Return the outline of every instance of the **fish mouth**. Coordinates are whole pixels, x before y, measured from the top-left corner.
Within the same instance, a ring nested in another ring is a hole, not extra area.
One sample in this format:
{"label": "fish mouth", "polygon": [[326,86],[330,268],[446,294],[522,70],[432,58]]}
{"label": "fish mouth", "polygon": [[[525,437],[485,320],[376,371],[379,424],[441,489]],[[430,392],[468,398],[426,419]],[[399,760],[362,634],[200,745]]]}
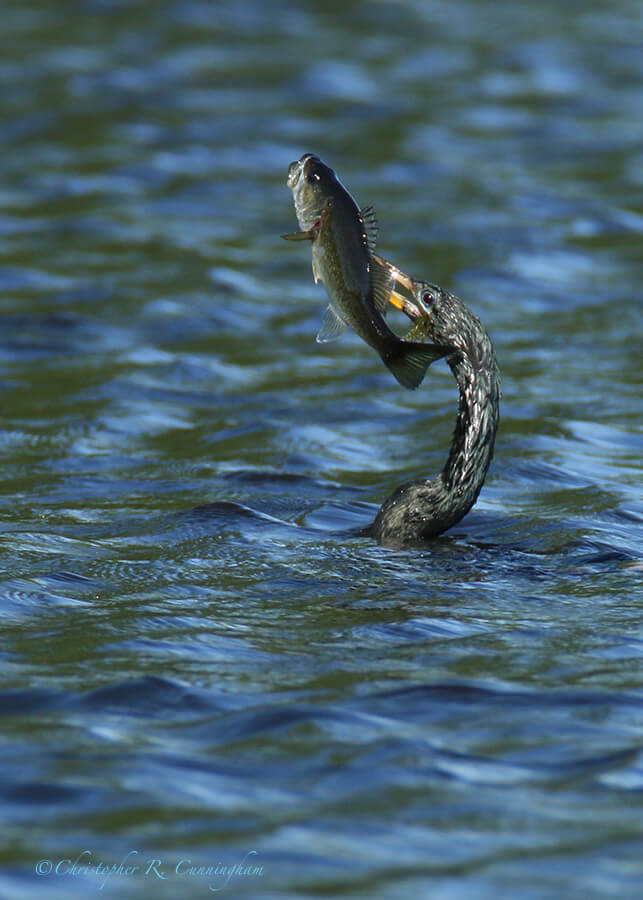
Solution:
{"label": "fish mouth", "polygon": [[287,185],[289,188],[294,189],[297,185],[301,177],[305,170],[306,164],[311,158],[316,158],[315,154],[309,152],[302,155],[299,160],[292,162],[288,168]]}
{"label": "fish mouth", "polygon": [[295,188],[303,172],[303,166],[301,165],[301,161],[293,161],[288,168],[287,185],[291,190]]}

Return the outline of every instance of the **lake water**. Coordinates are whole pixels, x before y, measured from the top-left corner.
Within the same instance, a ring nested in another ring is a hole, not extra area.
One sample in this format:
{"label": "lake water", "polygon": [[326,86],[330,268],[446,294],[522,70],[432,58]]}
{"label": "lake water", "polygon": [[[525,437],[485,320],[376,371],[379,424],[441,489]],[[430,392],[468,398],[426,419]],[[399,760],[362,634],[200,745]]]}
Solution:
{"label": "lake water", "polygon": [[[643,23],[635,0],[524,4],[455,0],[339,3],[278,0],[159,2],[21,0],[3,8],[0,319],[0,378],[2,382],[0,585],[2,684],[0,895],[7,898],[174,897],[329,898],[464,900],[586,900],[643,896],[643,507],[641,495],[641,277],[643,218]],[[359,202],[376,206],[380,225],[378,248],[404,270],[457,292],[483,320],[495,344],[503,381],[501,424],[490,474],[473,512],[424,551],[392,551],[358,535],[396,484],[440,470],[448,452],[458,393],[446,364],[435,364],[418,392],[403,391],[373,352],[351,332],[332,345],[314,343],[327,299],[311,277],[309,246],[279,240],[297,225],[285,180],[288,164],[307,150],[331,163]]]}

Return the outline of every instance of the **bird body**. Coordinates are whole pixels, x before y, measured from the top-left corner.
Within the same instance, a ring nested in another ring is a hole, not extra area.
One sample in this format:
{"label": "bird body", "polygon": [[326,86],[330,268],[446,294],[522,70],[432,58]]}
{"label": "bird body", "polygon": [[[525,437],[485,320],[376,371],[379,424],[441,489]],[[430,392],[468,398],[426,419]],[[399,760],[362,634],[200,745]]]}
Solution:
{"label": "bird body", "polygon": [[367,533],[383,544],[396,547],[420,545],[456,524],[474,505],[484,482],[492,457],[499,418],[500,376],[493,345],[482,323],[466,305],[454,295],[431,283],[407,279],[422,314],[411,331],[414,340],[422,334],[432,342],[449,348],[446,360],[458,384],[460,395],[458,412],[450,452],[443,470],[434,477],[406,483],[397,488],[383,504]]}

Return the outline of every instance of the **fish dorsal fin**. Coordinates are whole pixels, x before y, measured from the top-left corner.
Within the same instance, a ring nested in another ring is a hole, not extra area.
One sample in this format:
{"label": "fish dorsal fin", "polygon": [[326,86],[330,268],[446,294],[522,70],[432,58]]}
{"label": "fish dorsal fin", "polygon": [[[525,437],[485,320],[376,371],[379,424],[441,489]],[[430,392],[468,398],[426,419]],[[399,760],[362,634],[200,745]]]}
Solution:
{"label": "fish dorsal fin", "polygon": [[382,264],[374,258],[371,258],[370,267],[370,272],[372,296],[375,307],[382,316],[385,316],[390,305],[389,300],[395,286],[395,280],[389,267]]}
{"label": "fish dorsal fin", "polygon": [[364,231],[368,248],[371,252],[375,250],[377,238],[378,228],[377,217],[373,206],[366,206],[360,210],[360,216],[364,227]]}
{"label": "fish dorsal fin", "polygon": [[323,343],[332,341],[338,338],[346,330],[347,326],[339,316],[334,311],[331,306],[328,306],[322,326],[316,337],[317,343]]}

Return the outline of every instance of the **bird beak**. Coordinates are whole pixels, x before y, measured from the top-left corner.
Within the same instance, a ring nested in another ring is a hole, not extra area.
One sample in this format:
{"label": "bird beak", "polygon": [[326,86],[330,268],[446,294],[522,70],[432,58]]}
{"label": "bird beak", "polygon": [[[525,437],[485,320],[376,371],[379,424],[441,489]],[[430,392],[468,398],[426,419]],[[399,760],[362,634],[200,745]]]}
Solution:
{"label": "bird beak", "polygon": [[396,308],[402,311],[404,311],[407,302],[405,298],[397,292],[398,291],[393,290],[387,300]]}
{"label": "bird beak", "polygon": [[[405,313],[408,317],[414,321],[421,317],[423,312],[416,302],[412,301],[395,290],[393,290],[387,300],[396,308]],[[410,277],[395,267],[389,264],[391,274],[395,281],[412,294],[413,294],[413,283]]]}
{"label": "bird beak", "polygon": [[[422,317],[425,313],[417,303],[404,296],[395,290],[392,290],[388,297],[388,302],[396,308],[403,312],[413,321]],[[413,296],[414,294],[414,283],[412,279],[398,268],[374,252],[373,257],[379,265],[384,266],[387,270],[393,282],[399,284]]]}
{"label": "bird beak", "polygon": [[395,267],[391,267],[391,272],[396,282],[400,284],[405,289],[412,293],[413,291],[413,283],[412,279],[400,270]]}

